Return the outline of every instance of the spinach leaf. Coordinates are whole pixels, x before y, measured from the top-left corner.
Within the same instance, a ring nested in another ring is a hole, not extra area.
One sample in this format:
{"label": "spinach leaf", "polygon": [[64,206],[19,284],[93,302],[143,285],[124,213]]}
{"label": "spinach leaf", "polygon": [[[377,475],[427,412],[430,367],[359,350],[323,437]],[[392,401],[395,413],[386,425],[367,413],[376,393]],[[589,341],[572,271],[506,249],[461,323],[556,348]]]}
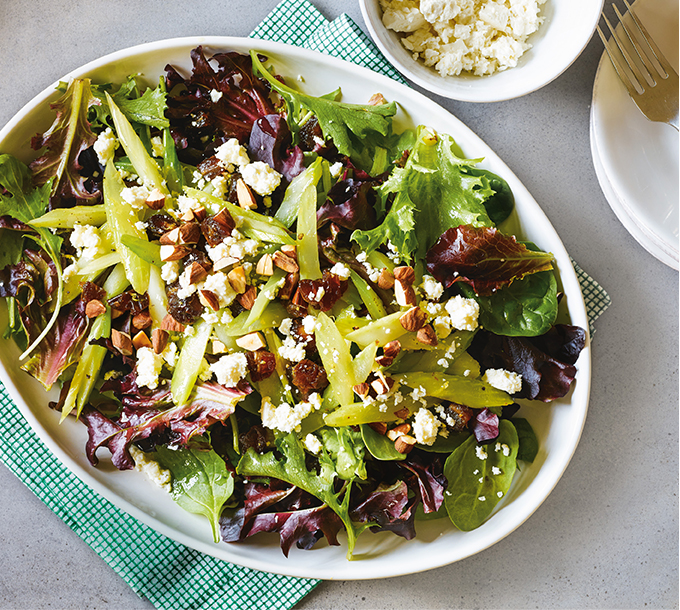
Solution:
{"label": "spinach leaf", "polygon": [[480,306],[479,322],[483,328],[498,335],[511,336],[540,336],[549,330],[556,320],[558,308],[556,279],[553,269],[528,275],[493,293],[489,296],[476,296],[472,288],[461,283],[461,289],[466,296],[476,299]]}
{"label": "spinach leaf", "polygon": [[487,170],[475,167],[467,169],[466,173],[472,176],[476,176],[482,178],[494,192],[491,196],[486,199],[483,203],[488,215],[496,227],[509,217],[514,208],[515,202],[513,193],[506,181],[497,175]]}
{"label": "spinach leaf", "polygon": [[14,265],[18,263],[22,256],[24,247],[24,235],[19,231],[7,229],[0,229],[0,243],[2,243],[2,247],[0,250],[0,270],[9,265]]}
{"label": "spinach leaf", "polygon": [[453,433],[450,432],[448,437],[438,436],[434,443],[431,445],[418,445],[418,448],[424,451],[435,453],[450,453],[457,449],[463,442],[469,438],[471,432],[465,431],[461,432]]}
{"label": "spinach leaf", "polygon": [[369,452],[375,459],[383,461],[402,460],[406,459],[406,454],[399,453],[395,447],[394,442],[389,440],[385,435],[380,434],[372,429],[368,424],[361,424],[361,434],[364,442]]}
{"label": "spinach leaf", "polygon": [[468,439],[448,457],[444,467],[444,474],[448,482],[448,487],[445,493],[444,502],[449,516],[453,524],[462,531],[470,531],[480,526],[489,516],[500,500],[509,490],[516,468],[516,459],[518,448],[518,436],[514,426],[508,420],[501,420],[499,437],[489,445],[479,445],[473,436]]}
{"label": "spinach leaf", "polygon": [[518,435],[519,448],[518,450],[517,459],[525,461],[530,463],[534,461],[539,449],[539,443],[536,435],[528,420],[521,418],[512,418],[511,421],[515,427]]}
{"label": "spinach leaf", "polygon": [[213,450],[205,450],[190,448],[179,448],[174,451],[159,445],[157,449],[157,457],[160,464],[173,474],[172,497],[183,509],[195,514],[203,515],[210,521],[215,543],[219,542],[219,518],[224,504],[232,495],[234,488],[234,480],[232,475],[227,469],[224,460]]}
{"label": "spinach leaf", "polygon": [[304,450],[295,433],[291,433],[277,440],[277,447],[283,459],[278,459],[273,451],[259,455],[251,446],[239,461],[236,472],[243,476],[262,476],[276,478],[297,486],[317,497],[339,516],[345,526],[348,537],[348,559],[351,559],[358,535],[373,523],[356,524],[350,519],[349,510],[350,491],[352,480],[345,484],[339,492],[335,493],[335,482],[337,475],[334,463],[325,449],[319,456],[319,471],[309,471],[306,466]]}

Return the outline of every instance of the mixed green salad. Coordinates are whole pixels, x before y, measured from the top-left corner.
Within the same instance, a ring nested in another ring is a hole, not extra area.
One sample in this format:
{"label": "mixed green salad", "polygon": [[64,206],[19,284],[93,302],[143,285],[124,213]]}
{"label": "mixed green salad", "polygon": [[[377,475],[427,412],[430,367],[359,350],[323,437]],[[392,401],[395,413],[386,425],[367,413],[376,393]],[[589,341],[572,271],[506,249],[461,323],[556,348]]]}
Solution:
{"label": "mixed green salad", "polygon": [[339,89],[317,98],[286,82],[262,55],[226,52],[207,57],[200,46],[192,51],[193,70],[184,75],[169,64],[157,87],[143,87],[135,74],[122,83],[94,83],[84,77],[60,84],[53,125],[30,140],[37,157],[28,166],[9,154],[0,155],[0,291],[8,310],[6,332],[22,350],[21,368],[49,389],[62,388],[53,409],[87,426],[86,454],[94,467],[104,449],[117,469],[141,469],[169,492],[180,507],[208,518],[216,541],[237,542],[261,532],[277,532],[285,555],[293,545],[308,550],[323,538],[333,546],[344,529],[350,559],[358,536],[366,529],[414,538],[418,519],[445,518],[464,532],[482,525],[509,491],[518,463],[533,461],[540,448],[529,422],[518,415],[517,398],[548,402],[568,393],[585,339],[584,329],[556,323],[559,297],[552,255],[499,229],[513,212],[513,194],[505,181],[466,158],[452,137],[425,125],[396,134],[393,121],[398,106],[377,92],[363,105],[344,103]]}

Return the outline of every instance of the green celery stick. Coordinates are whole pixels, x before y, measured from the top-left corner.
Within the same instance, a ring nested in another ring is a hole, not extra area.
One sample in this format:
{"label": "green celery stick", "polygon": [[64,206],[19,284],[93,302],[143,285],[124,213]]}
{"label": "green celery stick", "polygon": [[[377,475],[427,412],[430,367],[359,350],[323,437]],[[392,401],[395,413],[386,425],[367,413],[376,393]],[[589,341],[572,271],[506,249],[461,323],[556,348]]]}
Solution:
{"label": "green celery stick", "polygon": [[379,346],[383,346],[391,341],[400,337],[408,332],[403,327],[399,320],[404,312],[396,312],[374,321],[369,324],[347,334],[346,339],[356,343],[362,349],[374,342]]}
{"label": "green celery stick", "polygon": [[251,332],[250,327],[256,323],[263,315],[268,307],[275,297],[277,290],[283,282],[286,276],[286,272],[276,267],[273,274],[264,285],[258,294],[251,310],[244,324],[244,332]]}
{"label": "green celery stick", "polygon": [[93,205],[89,206],[75,206],[71,208],[59,208],[52,210],[41,216],[28,222],[29,226],[51,228],[66,228],[71,229],[77,224],[100,226],[106,222],[106,214],[104,205]]}
{"label": "green celery stick", "polygon": [[307,279],[312,280],[319,279],[321,275],[318,250],[316,205],[317,199],[317,192],[314,184],[308,184],[303,190],[299,198],[297,226],[297,257],[300,270],[300,279]]}
{"label": "green celery stick", "polygon": [[290,228],[297,218],[299,202],[302,194],[309,185],[316,185],[322,176],[322,158],[319,157],[307,168],[300,174],[294,178],[286,189],[283,200],[274,217],[281,222],[285,227]]}
{"label": "green celery stick", "polygon": [[212,331],[212,325],[202,320],[200,320],[193,325],[194,333],[185,339],[184,344],[180,352],[178,361],[175,367],[171,384],[173,402],[178,406],[185,405],[190,397],[200,370],[210,335]]}
{"label": "green celery stick", "polygon": [[318,350],[330,383],[333,389],[333,393],[339,404],[344,405],[352,404],[354,397],[353,388],[356,384],[355,373],[351,355],[347,344],[330,317],[321,312],[316,319],[315,337]]}
{"label": "green celery stick", "polygon": [[385,317],[387,313],[381,300],[379,297],[367,282],[359,275],[355,271],[351,270],[351,279],[369,313],[373,319],[377,319]]}

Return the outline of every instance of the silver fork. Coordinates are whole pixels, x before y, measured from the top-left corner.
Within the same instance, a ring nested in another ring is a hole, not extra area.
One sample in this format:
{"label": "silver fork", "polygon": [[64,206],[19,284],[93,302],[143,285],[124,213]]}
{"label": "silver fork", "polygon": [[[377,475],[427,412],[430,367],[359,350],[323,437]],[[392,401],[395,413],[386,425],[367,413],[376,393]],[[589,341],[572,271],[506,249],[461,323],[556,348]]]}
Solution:
{"label": "silver fork", "polygon": [[619,20],[625,36],[618,34],[605,15],[603,16],[611,34],[609,42],[598,25],[597,30],[609,57],[620,79],[626,87],[630,96],[644,115],[652,121],[669,123],[678,131],[678,92],[679,86],[678,75],[661,52],[635,14],[628,0],[623,0],[632,22],[636,26],[627,25],[617,6],[613,4],[614,10]]}

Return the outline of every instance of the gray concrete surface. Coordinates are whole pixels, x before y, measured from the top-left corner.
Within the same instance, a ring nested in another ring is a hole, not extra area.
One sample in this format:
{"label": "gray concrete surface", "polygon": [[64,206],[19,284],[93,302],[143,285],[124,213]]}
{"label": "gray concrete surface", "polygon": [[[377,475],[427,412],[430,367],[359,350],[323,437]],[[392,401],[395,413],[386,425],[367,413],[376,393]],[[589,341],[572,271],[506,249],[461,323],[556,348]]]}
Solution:
{"label": "gray concrete surface", "polygon": [[[591,161],[588,130],[592,86],[602,46],[593,39],[577,62],[552,84],[524,98],[496,104],[476,105],[436,99],[482,137],[517,174],[546,211],[573,258],[608,290],[614,303],[598,323],[593,349],[593,373],[590,409],[582,439],[569,468],[549,498],[519,530],[491,548],[467,560],[422,574],[380,581],[323,583],[298,605],[298,609],[461,608],[678,608],[678,274],[655,260],[638,245],[618,221],[601,192]],[[246,35],[273,7],[276,1],[221,0],[33,0],[21,2],[0,1],[0,124],[4,124],[30,98],[63,74],[103,54],[146,41],[193,34]],[[6,469],[0,466],[0,610],[79,609],[151,610],[151,603],[138,597],[105,563]],[[313,1],[329,19],[345,10],[363,27],[357,2]]]}

